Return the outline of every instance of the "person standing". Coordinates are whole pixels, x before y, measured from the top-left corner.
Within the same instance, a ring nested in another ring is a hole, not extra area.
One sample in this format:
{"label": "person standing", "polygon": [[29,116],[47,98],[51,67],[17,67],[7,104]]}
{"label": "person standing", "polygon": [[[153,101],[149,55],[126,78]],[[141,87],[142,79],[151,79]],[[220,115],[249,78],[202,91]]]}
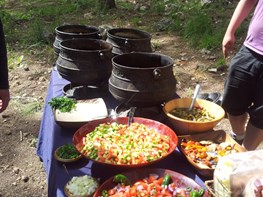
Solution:
{"label": "person standing", "polygon": [[9,103],[10,99],[9,85],[8,76],[8,71],[7,54],[6,45],[4,32],[3,29],[3,25],[1,19],[0,20],[0,113],[2,113],[7,107]]}
{"label": "person standing", "polygon": [[235,33],[237,29],[248,16],[250,12],[254,9],[254,12],[250,22],[245,41],[240,49],[231,60],[227,78],[224,89],[224,94],[222,104],[222,106],[227,113],[232,129],[233,136],[236,141],[243,141],[243,146],[248,150],[255,150],[263,140],[263,0],[240,0],[232,16],[224,36],[222,43],[222,50],[225,58],[232,52],[234,51],[235,39]]}

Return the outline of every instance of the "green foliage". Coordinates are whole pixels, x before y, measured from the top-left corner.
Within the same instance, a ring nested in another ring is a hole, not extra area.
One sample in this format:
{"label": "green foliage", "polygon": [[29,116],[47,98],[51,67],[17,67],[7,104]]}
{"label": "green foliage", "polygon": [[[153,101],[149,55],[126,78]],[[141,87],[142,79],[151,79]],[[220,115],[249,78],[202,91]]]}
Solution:
{"label": "green foliage", "polygon": [[154,51],[159,49],[161,44],[160,43],[159,41],[154,41],[156,42],[152,42],[152,47],[154,50]]}
{"label": "green foliage", "polygon": [[152,10],[150,11],[153,11],[158,14],[163,14],[165,11],[165,5],[163,1],[157,0],[153,0],[152,3],[153,7],[152,5]]}
{"label": "green foliage", "polygon": [[[39,138],[30,138],[32,139],[28,139],[28,141],[29,147],[36,148],[37,147],[38,139]],[[26,194],[25,197],[27,196]]]}
{"label": "green foliage", "polygon": [[16,96],[11,99],[10,106],[12,106],[13,109],[17,109],[15,110],[22,116],[20,117],[26,116],[30,116],[42,111],[44,103],[43,103],[35,98],[31,97],[24,97]]}
{"label": "green foliage", "polygon": [[43,106],[42,106],[40,102],[36,101],[35,102],[29,103],[26,104],[23,108],[21,112],[22,114],[27,116],[37,113],[35,112],[39,112],[41,111]]}
{"label": "green foliage", "polygon": [[[201,0],[192,0],[188,1],[174,0],[167,0],[163,1],[153,0],[153,4],[151,10],[158,14],[165,13],[165,17],[171,19],[172,22],[169,26],[168,31],[173,32],[177,32],[192,46],[198,48],[204,48],[212,50],[217,49],[221,47],[221,43],[226,29],[231,17],[235,7],[235,5],[228,4],[226,0],[214,1],[212,3],[208,3],[204,4]],[[247,28],[248,22],[246,22],[238,29],[237,36],[244,36]]]}
{"label": "green foliage", "polygon": [[[34,20],[32,24],[31,25],[32,28],[31,28],[29,32],[28,30],[28,34],[26,34],[24,38],[26,39],[22,40],[30,43],[40,43],[38,42],[49,43],[47,42],[49,41],[45,40],[44,31],[45,33],[45,28],[41,22],[40,20]],[[25,42],[24,44],[26,44]]]}
{"label": "green foliage", "polygon": [[8,63],[9,69],[13,69],[19,66],[22,62],[24,58],[24,57],[23,55],[17,56],[16,56],[11,53],[11,54],[8,58]]}
{"label": "green foliage", "polygon": [[132,3],[128,1],[116,0],[116,4],[118,5],[118,8],[128,10],[132,10],[133,8],[133,4]]}
{"label": "green foliage", "polygon": [[[28,45],[29,46],[33,45],[37,43],[50,44],[51,41],[49,40],[48,35],[54,32],[54,28],[59,24],[63,23],[68,22],[69,18],[68,15],[72,16],[74,15],[78,18],[82,18],[78,15],[82,15],[86,8],[88,8],[93,5],[94,5],[94,1],[88,1],[80,0],[76,1],[64,0],[59,0],[55,2],[47,0],[40,1],[35,1],[27,2],[29,1],[19,1],[21,8],[17,9],[0,10],[0,16],[4,24],[5,33],[7,38],[8,43],[15,43],[19,42],[24,46]],[[38,47],[41,48],[41,46]]]}
{"label": "green foliage", "polygon": [[203,50],[203,48],[212,50],[216,49],[221,48],[221,45],[224,33],[222,32],[214,32],[216,33],[205,35],[206,36],[202,36],[201,40],[196,42],[198,46],[198,48],[202,48]]}
{"label": "green foliage", "polygon": [[[6,1],[0,1],[0,16],[4,24],[4,28],[6,35],[8,46],[10,50],[19,50],[24,49],[28,50],[37,49],[43,52],[43,48],[49,53],[50,49],[43,46],[47,46],[52,49],[52,43],[54,39],[54,29],[58,26],[67,23],[73,23],[93,25],[93,23],[100,25],[125,26],[129,25],[135,27],[141,24],[140,29],[144,28],[147,31],[153,31],[157,23],[164,18],[171,20],[162,31],[167,31],[181,35],[186,41],[194,47],[210,49],[217,49],[221,47],[221,42],[226,29],[236,5],[226,4],[227,0],[214,1],[203,5],[201,0],[191,0],[187,1],[177,0],[150,0],[151,6],[144,11],[140,10],[135,11],[135,5],[132,1],[120,0],[115,1],[117,9],[107,10],[101,6],[99,1],[89,0],[58,0],[54,1],[48,0],[35,0],[33,1],[21,0],[15,3],[19,6],[10,6],[6,8]],[[249,20],[237,30],[237,36],[244,36],[246,31]],[[145,21],[147,19],[153,20],[151,22]],[[146,25],[142,26],[141,21]]]}
{"label": "green foliage", "polygon": [[216,68],[219,70],[227,70],[228,67],[227,66],[225,58],[221,57],[223,58],[221,58],[216,61],[214,67],[215,65],[215,69]]}
{"label": "green foliage", "polygon": [[196,46],[200,43],[199,42],[203,40],[203,38],[209,35],[212,35],[212,25],[210,17],[202,13],[197,14],[190,16],[185,25],[183,32],[184,37],[189,39],[191,43],[195,46]]}
{"label": "green foliage", "polygon": [[132,23],[134,27],[135,25],[135,27],[139,25],[140,21],[141,21],[143,20],[139,17],[133,17],[131,20],[131,25]]}
{"label": "green foliage", "polygon": [[0,10],[0,15],[2,22],[4,22],[8,20],[11,16],[10,13],[3,9]]}
{"label": "green foliage", "polygon": [[[216,15],[212,10],[220,11],[220,8],[215,9],[215,6],[218,6],[218,2],[214,2],[208,5],[203,5],[198,1],[190,1],[186,2],[176,1],[176,5],[171,12],[170,16],[174,22],[171,28],[180,32],[181,35],[193,46],[199,48],[203,48],[212,49],[220,43],[223,36],[218,34],[218,29],[220,28],[215,28],[213,19]],[[175,1],[172,2],[175,3]],[[222,26],[219,27],[222,28]],[[219,32],[222,33],[222,31]]]}

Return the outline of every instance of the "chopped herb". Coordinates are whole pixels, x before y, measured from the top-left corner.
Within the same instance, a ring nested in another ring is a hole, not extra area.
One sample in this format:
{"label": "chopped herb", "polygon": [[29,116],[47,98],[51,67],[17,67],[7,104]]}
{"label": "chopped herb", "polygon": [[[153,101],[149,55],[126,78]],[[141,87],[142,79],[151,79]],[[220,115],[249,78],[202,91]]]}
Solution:
{"label": "chopped herb", "polygon": [[70,99],[72,98],[62,97],[54,97],[56,98],[51,98],[53,99],[49,102],[48,103],[51,107],[53,110],[58,109],[62,112],[69,112],[76,108],[76,100]]}
{"label": "chopped herb", "polygon": [[57,155],[61,158],[64,159],[72,159],[77,158],[80,154],[76,149],[74,145],[72,144],[66,144],[64,145],[58,149]]}

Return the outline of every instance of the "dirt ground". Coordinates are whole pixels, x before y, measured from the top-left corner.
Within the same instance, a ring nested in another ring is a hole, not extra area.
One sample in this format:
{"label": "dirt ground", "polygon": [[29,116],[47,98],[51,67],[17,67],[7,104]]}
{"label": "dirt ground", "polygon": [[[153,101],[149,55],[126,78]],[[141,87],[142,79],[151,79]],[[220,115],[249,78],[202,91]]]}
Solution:
{"label": "dirt ground", "polygon": [[[29,116],[19,112],[19,106],[36,101],[43,103],[44,102],[49,81],[49,78],[52,65],[46,64],[45,60],[37,61],[26,61],[17,68],[10,70],[10,88],[12,98],[8,109],[0,115],[0,138],[1,142],[0,149],[0,174],[1,178],[0,187],[0,197],[32,197],[47,196],[47,190],[45,170],[42,163],[36,155],[36,146],[41,118],[41,112]],[[178,36],[159,33],[152,33],[152,42],[158,41],[158,47],[156,51],[172,57],[175,62],[174,70],[175,76],[178,82],[177,89],[177,93],[181,96],[188,96],[192,94],[196,83],[199,82],[201,85],[201,93],[223,92],[223,87],[226,76],[226,72],[210,72],[206,70],[212,66],[215,61],[222,54],[211,54],[207,51],[198,51],[188,47]],[[225,119],[216,127],[229,131],[229,122]]]}

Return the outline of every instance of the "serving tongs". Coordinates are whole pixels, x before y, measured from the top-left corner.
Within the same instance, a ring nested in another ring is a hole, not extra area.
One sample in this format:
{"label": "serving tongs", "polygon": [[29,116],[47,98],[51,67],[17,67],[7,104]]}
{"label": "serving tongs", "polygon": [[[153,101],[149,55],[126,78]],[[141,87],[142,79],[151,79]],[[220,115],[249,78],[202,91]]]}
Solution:
{"label": "serving tongs", "polygon": [[133,120],[134,115],[135,113],[136,107],[131,107],[129,112],[128,119],[128,126],[130,126]]}
{"label": "serving tongs", "polygon": [[200,90],[200,84],[197,84],[195,88],[194,94],[192,100],[191,104],[189,108],[189,110],[190,112],[193,108],[195,102]]}

